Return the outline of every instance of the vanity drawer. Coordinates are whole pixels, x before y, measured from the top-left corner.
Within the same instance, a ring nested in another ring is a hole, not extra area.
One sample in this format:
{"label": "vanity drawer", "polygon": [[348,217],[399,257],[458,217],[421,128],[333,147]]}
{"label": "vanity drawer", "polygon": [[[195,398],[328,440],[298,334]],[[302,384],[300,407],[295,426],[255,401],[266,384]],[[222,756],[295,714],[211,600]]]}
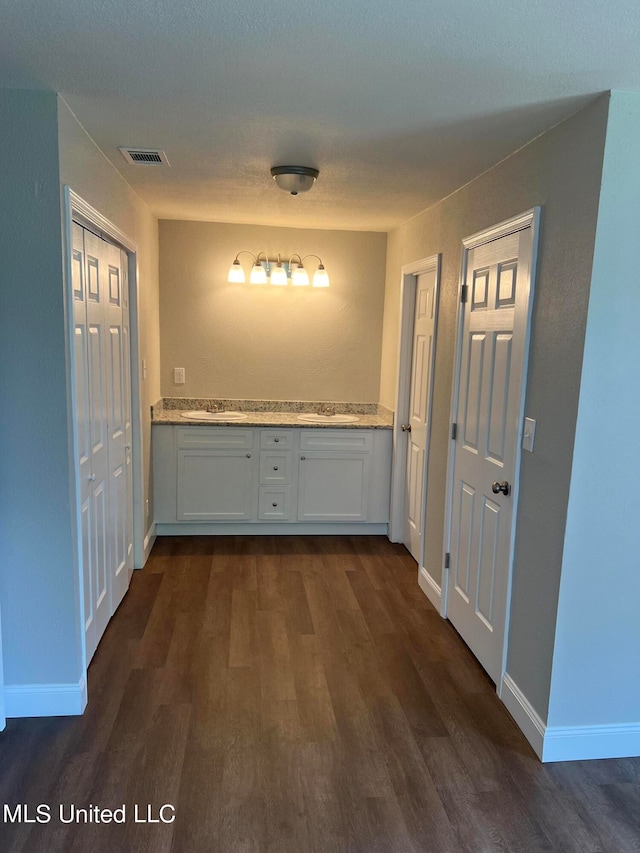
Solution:
{"label": "vanity drawer", "polygon": [[261,449],[287,450],[291,450],[293,445],[293,430],[261,430]]}
{"label": "vanity drawer", "polygon": [[279,484],[291,484],[292,455],[291,452],[283,451],[285,452],[267,451],[262,450],[260,454],[260,485]]}
{"label": "vanity drawer", "polygon": [[250,449],[253,445],[253,431],[249,429],[230,429],[218,427],[177,427],[177,449]]}
{"label": "vanity drawer", "polygon": [[354,429],[350,430],[302,429],[300,439],[300,451],[325,450],[360,452],[366,453],[371,451],[373,446],[373,438],[371,430]]}
{"label": "vanity drawer", "polygon": [[259,490],[259,497],[258,518],[261,520],[271,520],[275,521],[290,520],[291,516],[291,486],[261,486]]}

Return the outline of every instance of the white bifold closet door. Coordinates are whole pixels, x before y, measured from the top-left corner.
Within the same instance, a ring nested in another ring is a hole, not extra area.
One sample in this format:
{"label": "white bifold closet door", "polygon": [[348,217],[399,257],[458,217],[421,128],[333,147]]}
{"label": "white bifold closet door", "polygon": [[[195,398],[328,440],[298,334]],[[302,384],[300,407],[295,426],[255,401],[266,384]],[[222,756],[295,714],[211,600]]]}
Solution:
{"label": "white bifold closet door", "polygon": [[129,313],[126,253],[73,222],[72,286],[73,306],[73,361],[75,388],[76,462],[79,490],[80,559],[82,572],[87,665],[91,659],[109,620],[117,608],[128,587],[133,565],[132,516],[131,420]]}

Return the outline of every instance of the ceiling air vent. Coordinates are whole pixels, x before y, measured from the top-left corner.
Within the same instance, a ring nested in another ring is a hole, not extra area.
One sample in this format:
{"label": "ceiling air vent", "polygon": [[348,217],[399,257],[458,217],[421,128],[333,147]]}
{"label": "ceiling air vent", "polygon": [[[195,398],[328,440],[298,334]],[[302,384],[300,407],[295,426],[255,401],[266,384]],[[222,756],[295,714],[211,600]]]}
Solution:
{"label": "ceiling air vent", "polygon": [[147,149],[120,147],[119,150],[127,162],[134,165],[170,165],[166,155],[164,151],[156,149]]}

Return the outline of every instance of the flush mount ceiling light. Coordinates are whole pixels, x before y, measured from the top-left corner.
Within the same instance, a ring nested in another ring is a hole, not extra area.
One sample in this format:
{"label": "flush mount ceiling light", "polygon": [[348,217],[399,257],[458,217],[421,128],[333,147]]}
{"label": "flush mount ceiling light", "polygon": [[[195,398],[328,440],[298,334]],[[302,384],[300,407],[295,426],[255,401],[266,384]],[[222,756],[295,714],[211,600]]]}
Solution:
{"label": "flush mount ceiling light", "polygon": [[314,273],[312,283],[313,287],[326,288],[330,286],[329,277],[320,257],[314,254],[302,255],[295,253],[291,256],[288,263],[283,263],[278,255],[277,261],[269,261],[266,252],[261,252],[256,256],[251,252],[244,250],[237,254],[229,270],[227,282],[244,284],[246,280],[245,272],[239,260],[239,254],[248,254],[254,259],[249,279],[249,284],[268,284],[285,286],[290,283],[294,286],[306,286],[310,284],[309,275],[304,266],[304,261],[310,257],[316,258],[320,263]]}
{"label": "flush mount ceiling light", "polygon": [[318,177],[320,171],[312,167],[296,166],[276,166],[271,168],[271,174],[278,187],[284,191],[294,195],[311,190]]}

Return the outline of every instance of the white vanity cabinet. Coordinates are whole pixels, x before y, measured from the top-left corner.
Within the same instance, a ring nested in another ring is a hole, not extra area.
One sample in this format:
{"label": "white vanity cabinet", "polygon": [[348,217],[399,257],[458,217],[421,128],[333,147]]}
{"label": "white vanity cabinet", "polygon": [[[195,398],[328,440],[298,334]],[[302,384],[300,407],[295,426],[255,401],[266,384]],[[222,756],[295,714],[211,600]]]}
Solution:
{"label": "white vanity cabinet", "polygon": [[352,533],[386,533],[389,511],[392,430],[304,428],[193,426],[154,424],[153,429],[153,472],[155,519],[158,534],[295,533],[299,532]]}

